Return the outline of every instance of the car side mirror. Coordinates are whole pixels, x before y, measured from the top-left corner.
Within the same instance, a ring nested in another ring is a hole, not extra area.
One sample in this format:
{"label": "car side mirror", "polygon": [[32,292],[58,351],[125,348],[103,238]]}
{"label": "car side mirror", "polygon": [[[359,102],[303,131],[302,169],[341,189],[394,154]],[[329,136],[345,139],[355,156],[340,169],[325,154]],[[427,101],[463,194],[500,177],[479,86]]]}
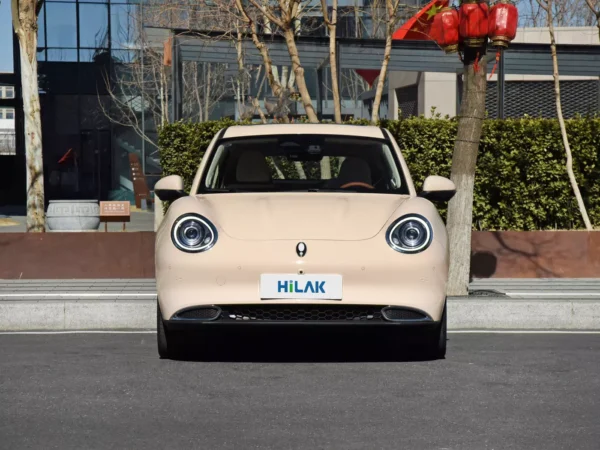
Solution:
{"label": "car side mirror", "polygon": [[184,190],[183,179],[178,175],[170,175],[159,180],[156,184],[154,188],[155,195],[162,201],[173,201],[185,196],[187,195]]}
{"label": "car side mirror", "polygon": [[456,186],[450,179],[439,176],[430,176],[425,179],[422,190],[422,192],[418,195],[431,201],[447,202],[456,194]]}

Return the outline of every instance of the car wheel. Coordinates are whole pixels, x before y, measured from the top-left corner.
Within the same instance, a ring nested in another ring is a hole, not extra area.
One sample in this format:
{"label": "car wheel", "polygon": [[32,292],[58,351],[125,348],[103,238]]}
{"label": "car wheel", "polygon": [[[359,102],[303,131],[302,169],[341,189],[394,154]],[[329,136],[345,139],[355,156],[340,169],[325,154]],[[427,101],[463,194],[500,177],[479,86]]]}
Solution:
{"label": "car wheel", "polygon": [[442,318],[440,323],[432,333],[428,347],[428,352],[430,356],[434,359],[444,359],[446,354],[447,340],[447,307],[445,303]]}
{"label": "car wheel", "polygon": [[176,357],[180,352],[181,348],[181,344],[179,341],[178,336],[168,330],[165,326],[158,302],[157,303],[157,342],[159,357],[165,359]]}

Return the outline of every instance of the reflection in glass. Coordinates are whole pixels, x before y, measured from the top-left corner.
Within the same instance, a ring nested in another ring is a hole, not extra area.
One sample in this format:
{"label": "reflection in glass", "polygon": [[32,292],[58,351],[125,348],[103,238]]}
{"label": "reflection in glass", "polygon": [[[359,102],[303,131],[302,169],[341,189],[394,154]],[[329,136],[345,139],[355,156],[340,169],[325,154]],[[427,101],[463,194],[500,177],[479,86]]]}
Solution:
{"label": "reflection in glass", "polygon": [[126,63],[132,63],[136,61],[138,52],[130,50],[111,50],[111,54],[115,62]]}
{"label": "reflection in glass", "polygon": [[80,49],[79,54],[79,62],[97,62],[101,59],[106,55],[108,51],[107,49],[98,48],[96,49]]}
{"label": "reflection in glass", "polygon": [[38,16],[38,37],[37,46],[40,47],[45,47],[45,19],[44,21],[45,13],[45,6],[43,5]]}
{"label": "reflection in glass", "polygon": [[47,44],[50,47],[77,47],[76,24],[76,5],[64,3],[46,3],[46,21],[48,41]]}
{"label": "reflection in glass", "polygon": [[134,5],[113,5],[111,8],[111,42],[112,48],[121,48],[128,49],[135,48],[138,35],[137,21],[139,20],[138,15],[138,8]]}
{"label": "reflection in glass", "polygon": [[77,49],[47,49],[47,61],[73,62],[77,61]]}
{"label": "reflection in glass", "polygon": [[38,50],[37,55],[37,61],[46,61],[46,51],[44,50]]}
{"label": "reflection in glass", "polygon": [[91,4],[81,4],[79,7],[79,29],[80,47],[100,48],[104,48],[108,47],[108,9],[107,5]]}

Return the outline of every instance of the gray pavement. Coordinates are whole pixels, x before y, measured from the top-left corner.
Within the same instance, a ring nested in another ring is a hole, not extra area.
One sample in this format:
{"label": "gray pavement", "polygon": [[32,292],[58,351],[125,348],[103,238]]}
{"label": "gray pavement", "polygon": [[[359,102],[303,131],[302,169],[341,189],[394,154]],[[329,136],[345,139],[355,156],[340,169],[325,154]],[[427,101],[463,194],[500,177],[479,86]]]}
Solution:
{"label": "gray pavement", "polygon": [[453,449],[598,449],[600,440],[600,334],[450,334],[447,360],[421,361],[406,353],[399,361],[390,361],[394,344],[382,348],[373,336],[279,332],[268,335],[237,336],[235,341],[212,336],[215,355],[213,362],[158,360],[154,334],[88,334],[0,335],[0,449],[103,449],[226,448]]}

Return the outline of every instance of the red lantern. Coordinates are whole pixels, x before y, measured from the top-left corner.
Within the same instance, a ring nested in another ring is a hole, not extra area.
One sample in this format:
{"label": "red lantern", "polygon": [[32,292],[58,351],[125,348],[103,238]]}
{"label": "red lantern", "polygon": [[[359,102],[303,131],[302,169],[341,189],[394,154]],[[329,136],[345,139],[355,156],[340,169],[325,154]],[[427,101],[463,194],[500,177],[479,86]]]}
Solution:
{"label": "red lantern", "polygon": [[488,31],[488,7],[487,3],[480,2],[477,0],[463,0],[460,6],[459,18],[460,22],[459,29],[460,35],[464,40],[465,45],[469,47],[482,47],[486,42]]}
{"label": "red lantern", "polygon": [[517,29],[518,19],[518,11],[516,6],[507,0],[501,0],[493,6],[490,11],[488,23],[488,33],[493,45],[497,47],[508,47],[508,44],[515,38]]}
{"label": "red lantern", "polygon": [[442,9],[439,13],[434,16],[430,33],[433,38],[442,49],[447,53],[454,53],[458,51],[459,43],[459,18],[458,11],[453,8],[447,7]]}

